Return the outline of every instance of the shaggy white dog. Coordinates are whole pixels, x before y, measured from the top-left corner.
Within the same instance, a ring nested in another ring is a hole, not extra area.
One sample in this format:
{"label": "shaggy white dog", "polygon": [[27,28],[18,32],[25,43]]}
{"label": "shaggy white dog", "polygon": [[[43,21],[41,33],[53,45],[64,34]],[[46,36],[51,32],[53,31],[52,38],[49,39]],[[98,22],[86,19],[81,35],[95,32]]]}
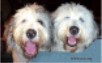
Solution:
{"label": "shaggy white dog", "polygon": [[63,51],[74,52],[78,52],[82,51],[90,45],[97,36],[98,30],[98,28],[94,20],[93,15],[87,8],[79,4],[72,3],[70,4],[66,3],[59,7],[58,8],[55,12],[52,13],[52,16],[54,20],[53,22],[54,24],[54,35],[53,33],[54,39],[54,43],[52,47],[52,51]]}
{"label": "shaggy white dog", "polygon": [[49,51],[50,39],[50,16],[48,12],[41,6],[34,3],[35,4],[30,5],[26,5],[26,6],[16,11],[18,12],[13,16],[12,17],[9,21],[9,23],[6,23],[5,28],[4,36],[5,36],[7,42],[8,48],[7,46],[8,50],[11,50],[13,55],[13,61],[16,62],[25,62],[29,60],[29,59],[33,57],[40,51]]}

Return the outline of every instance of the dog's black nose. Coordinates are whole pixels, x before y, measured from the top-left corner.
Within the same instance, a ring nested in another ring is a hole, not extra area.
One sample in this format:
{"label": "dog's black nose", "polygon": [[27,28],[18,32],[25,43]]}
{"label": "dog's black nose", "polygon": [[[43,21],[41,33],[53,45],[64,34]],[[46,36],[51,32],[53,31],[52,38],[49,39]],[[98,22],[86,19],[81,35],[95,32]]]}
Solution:
{"label": "dog's black nose", "polygon": [[70,32],[73,36],[74,35],[78,34],[79,30],[80,29],[76,26],[71,26],[70,28]]}
{"label": "dog's black nose", "polygon": [[36,35],[36,31],[32,29],[28,29],[26,33],[26,35],[29,39],[33,39]]}

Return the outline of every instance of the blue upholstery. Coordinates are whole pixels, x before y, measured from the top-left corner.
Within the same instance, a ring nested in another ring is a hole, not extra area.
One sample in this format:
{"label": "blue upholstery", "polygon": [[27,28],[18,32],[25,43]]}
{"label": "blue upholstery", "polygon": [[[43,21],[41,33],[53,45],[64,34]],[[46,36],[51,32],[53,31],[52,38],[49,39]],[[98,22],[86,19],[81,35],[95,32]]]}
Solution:
{"label": "blue upholstery", "polygon": [[40,52],[36,57],[36,58],[31,59],[30,62],[36,62],[34,63],[40,62],[47,63],[52,62],[56,62],[54,63],[58,62],[62,62],[60,63],[64,62],[67,63],[65,62],[69,63],[67,62],[77,63],[75,62],[80,63],[85,63],[89,62],[87,63],[93,62],[91,63],[96,62],[94,63],[99,62],[101,62],[101,39],[100,41],[99,39],[95,41],[92,45],[82,52],[78,53],[74,53],[62,52]]}

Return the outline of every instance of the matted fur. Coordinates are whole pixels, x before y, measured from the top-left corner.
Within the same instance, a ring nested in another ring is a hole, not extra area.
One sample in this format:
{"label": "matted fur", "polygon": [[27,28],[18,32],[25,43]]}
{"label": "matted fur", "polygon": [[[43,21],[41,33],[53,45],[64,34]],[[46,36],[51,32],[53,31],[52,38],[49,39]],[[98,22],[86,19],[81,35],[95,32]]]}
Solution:
{"label": "matted fur", "polygon": [[[38,5],[35,3],[33,3],[35,4],[27,5],[24,7],[18,10],[17,11],[10,19],[8,23],[5,24],[5,29],[4,36],[6,40],[8,47],[7,47],[10,52],[10,49],[13,54],[13,61],[16,62],[16,61],[19,62],[25,62],[29,60],[27,59],[30,59],[25,57],[23,52],[24,52],[22,49],[22,45],[24,45],[27,40],[29,40],[26,36],[26,31],[29,29],[33,29],[37,32],[37,36],[32,40],[37,43],[38,47],[38,52],[41,51],[49,51],[50,39],[50,16],[48,12],[48,11],[45,10],[42,6]],[[43,24],[42,24],[37,21],[41,20]]]}
{"label": "matted fur", "polygon": [[[54,34],[53,32],[54,38],[54,44],[56,44],[52,46],[52,51],[60,51],[75,52],[80,52],[82,51],[92,43],[94,39],[96,39],[98,31],[98,28],[94,20],[92,12],[87,9],[87,8],[82,5],[73,3],[70,4],[68,3],[64,4],[62,4],[62,5],[58,7],[56,11],[52,13],[53,20],[54,26]],[[66,43],[66,38],[70,36],[72,34],[69,32],[69,28],[72,26],[76,26],[80,29],[79,32],[75,37],[79,39],[77,42],[78,43],[77,46],[73,47],[71,47],[67,45],[66,45],[65,41]],[[82,18],[84,22],[82,22],[81,23],[80,18]]]}

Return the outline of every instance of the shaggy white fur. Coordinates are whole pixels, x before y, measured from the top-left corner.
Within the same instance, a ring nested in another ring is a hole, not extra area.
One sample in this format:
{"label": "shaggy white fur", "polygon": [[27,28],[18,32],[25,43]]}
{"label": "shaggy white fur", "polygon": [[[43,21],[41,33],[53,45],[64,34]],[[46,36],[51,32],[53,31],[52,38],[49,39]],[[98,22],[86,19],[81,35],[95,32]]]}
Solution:
{"label": "shaggy white fur", "polygon": [[[62,4],[62,5],[58,7],[58,9],[54,12],[52,14],[54,26],[54,34],[53,32],[54,38],[54,44],[56,44],[52,46],[52,51],[61,51],[76,52],[80,52],[84,50],[84,49],[90,45],[97,36],[98,30],[98,28],[94,20],[92,12],[87,9],[87,8],[82,5],[73,3],[70,4],[68,3],[64,4]],[[70,30],[74,25],[74,31]],[[77,32],[77,34],[73,35],[73,34]],[[75,44],[74,46],[69,46],[72,45]]]}
{"label": "shaggy white fur", "polygon": [[45,10],[42,6],[38,5],[35,3],[31,5],[26,5],[26,6],[16,11],[18,12],[14,14],[14,15],[10,20],[10,22],[5,25],[5,30],[4,35],[7,41],[8,47],[8,49],[12,51],[13,55],[13,61],[16,62],[23,62],[28,61],[28,59],[34,56],[36,56],[34,55],[38,53],[36,52],[43,51],[49,51],[50,39],[50,16],[48,12],[48,11]]}

